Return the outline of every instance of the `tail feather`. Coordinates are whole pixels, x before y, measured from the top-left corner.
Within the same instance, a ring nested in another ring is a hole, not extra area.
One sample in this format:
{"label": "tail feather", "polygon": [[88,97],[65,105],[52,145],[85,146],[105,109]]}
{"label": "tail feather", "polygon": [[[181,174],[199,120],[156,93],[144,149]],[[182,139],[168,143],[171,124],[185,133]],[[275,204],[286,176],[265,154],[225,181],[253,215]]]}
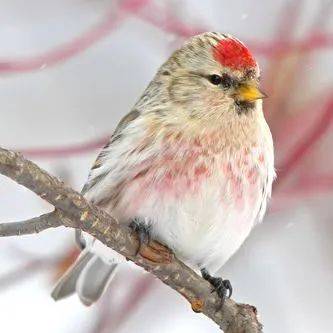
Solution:
{"label": "tail feather", "polygon": [[101,259],[97,256],[94,256],[88,263],[78,278],[76,286],[76,290],[82,303],[88,306],[97,301],[103,293],[108,286],[112,279],[116,271],[117,264],[107,264]]}
{"label": "tail feather", "polygon": [[58,281],[51,294],[52,298],[57,301],[67,297],[71,295],[75,292],[77,292],[83,304],[88,306],[97,301],[107,287],[115,272],[117,264],[110,264],[106,263],[95,254],[85,249],[81,254],[77,260]]}
{"label": "tail feather", "polygon": [[52,298],[56,301],[60,300],[69,296],[73,294],[76,290],[76,283],[78,278],[89,261],[93,258],[94,254],[88,251],[83,251],[78,258],[59,280],[53,290],[51,294]]}

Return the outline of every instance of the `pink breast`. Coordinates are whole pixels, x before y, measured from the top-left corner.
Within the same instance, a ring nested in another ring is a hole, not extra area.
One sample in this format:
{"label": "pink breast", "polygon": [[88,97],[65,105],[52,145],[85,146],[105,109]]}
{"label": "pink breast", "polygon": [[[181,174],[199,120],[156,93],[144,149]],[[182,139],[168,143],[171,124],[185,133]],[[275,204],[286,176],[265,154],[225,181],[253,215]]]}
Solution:
{"label": "pink breast", "polygon": [[221,168],[226,184],[224,191],[221,192],[221,203],[224,205],[233,205],[237,210],[241,211],[246,208],[245,205],[251,206],[255,204],[255,203],[261,195],[261,184],[260,179],[262,176],[262,171],[259,166],[264,163],[264,155],[260,153],[257,157],[251,155],[248,150],[244,150],[239,156],[226,162],[222,163],[222,168]]}
{"label": "pink breast", "polygon": [[179,135],[176,142],[165,141],[165,145],[161,150],[162,153],[150,161],[146,161],[139,166],[131,182],[127,184],[127,191],[132,195],[131,205],[133,209],[137,209],[146,200],[151,200],[151,196],[158,196],[161,200],[166,198],[179,199],[190,194],[194,194],[198,192],[212,176],[216,177],[216,185],[221,187],[220,201],[223,206],[232,206],[241,211],[246,208],[246,204],[252,204],[256,202],[261,191],[259,182],[260,172],[258,165],[264,163],[264,157],[261,153],[258,157],[254,158],[249,149],[244,149],[239,153],[235,154],[235,158],[227,161],[216,145],[216,138],[213,139],[214,145],[209,145],[206,137],[204,142],[198,138],[191,142],[186,142]]}

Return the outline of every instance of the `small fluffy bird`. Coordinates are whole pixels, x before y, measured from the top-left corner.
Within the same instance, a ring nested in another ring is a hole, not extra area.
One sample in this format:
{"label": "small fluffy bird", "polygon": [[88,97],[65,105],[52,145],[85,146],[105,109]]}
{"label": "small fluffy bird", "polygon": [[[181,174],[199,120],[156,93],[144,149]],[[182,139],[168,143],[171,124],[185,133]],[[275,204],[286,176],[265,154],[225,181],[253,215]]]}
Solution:
{"label": "small fluffy bird", "polygon": [[[258,89],[260,76],[258,65],[253,56],[245,45],[233,36],[212,32],[207,32],[191,38],[164,63],[131,111],[120,122],[107,145],[102,150],[91,170],[88,180],[82,191],[86,198],[138,232],[140,247],[153,239],[165,245],[189,266],[201,272],[203,277],[210,282],[222,300],[232,292],[230,282],[214,275],[242,244],[255,224],[263,219],[275,174],[273,144],[271,133],[263,115],[262,100],[265,95]],[[59,281],[52,294],[55,301],[70,295],[76,291],[84,304],[89,305],[97,301],[115,274],[117,266],[126,259],[88,235],[83,235],[84,247],[78,259]]]}

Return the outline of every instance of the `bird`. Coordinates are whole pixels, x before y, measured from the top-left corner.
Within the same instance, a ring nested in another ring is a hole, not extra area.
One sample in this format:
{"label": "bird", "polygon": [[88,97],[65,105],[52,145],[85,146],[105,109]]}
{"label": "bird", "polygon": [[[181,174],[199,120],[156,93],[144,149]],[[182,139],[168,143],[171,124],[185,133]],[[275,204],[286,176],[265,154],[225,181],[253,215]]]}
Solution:
{"label": "bird", "polygon": [[[101,151],[91,169],[82,193],[87,200],[109,213],[118,221],[126,225],[137,233],[140,243],[138,252],[153,239],[164,245],[211,284],[223,302],[232,292],[231,282],[216,274],[240,247],[256,224],[263,220],[275,176],[273,139],[264,115],[262,106],[265,95],[260,89],[260,70],[257,62],[248,47],[233,35],[214,32],[206,32],[190,38],[161,65],[156,74],[132,109],[119,123],[106,146]],[[76,292],[83,303],[88,306],[96,302],[110,284],[120,264],[125,262],[125,258],[89,235],[77,233],[77,239],[82,246],[82,251],[77,260],[59,280],[52,292],[52,297],[58,301]]]}

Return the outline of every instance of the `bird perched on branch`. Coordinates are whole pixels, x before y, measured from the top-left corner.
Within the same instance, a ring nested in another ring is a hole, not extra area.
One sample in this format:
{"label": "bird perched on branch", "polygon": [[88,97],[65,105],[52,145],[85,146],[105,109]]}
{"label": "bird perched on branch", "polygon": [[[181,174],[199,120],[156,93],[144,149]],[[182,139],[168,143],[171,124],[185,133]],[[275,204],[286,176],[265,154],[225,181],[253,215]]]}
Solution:
{"label": "bird perched on branch", "polygon": [[[163,261],[163,251],[152,247],[148,252],[150,239],[157,240],[175,252],[176,256],[191,267],[201,272],[203,277],[210,282],[223,301],[232,291],[230,282],[214,275],[241,245],[257,222],[262,220],[275,175],[272,137],[262,111],[262,99],[265,95],[259,89],[259,68],[254,58],[246,46],[237,39],[229,35],[209,32],[191,38],[164,63],[129,114],[122,119],[108,143],[103,149],[92,168],[88,180],[83,189],[85,197],[137,232],[140,242],[137,255],[148,256],[152,260]],[[90,305],[99,298],[112,278],[119,263],[123,262],[124,258],[88,235],[84,235],[84,248],[74,265],[62,277],[51,294],[57,300],[76,292],[84,304]]]}

